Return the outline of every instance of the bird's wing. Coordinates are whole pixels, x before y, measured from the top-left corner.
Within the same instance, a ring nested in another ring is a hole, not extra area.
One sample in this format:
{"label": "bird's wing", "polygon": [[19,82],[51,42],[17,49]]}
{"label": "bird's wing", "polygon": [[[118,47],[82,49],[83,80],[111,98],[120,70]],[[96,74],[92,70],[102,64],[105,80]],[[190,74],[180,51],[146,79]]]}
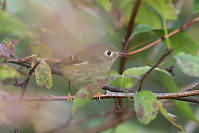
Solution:
{"label": "bird's wing", "polygon": [[61,63],[61,64],[66,65],[71,65],[84,63],[83,59],[82,61],[80,57],[72,56],[68,56],[68,57],[62,60]]}

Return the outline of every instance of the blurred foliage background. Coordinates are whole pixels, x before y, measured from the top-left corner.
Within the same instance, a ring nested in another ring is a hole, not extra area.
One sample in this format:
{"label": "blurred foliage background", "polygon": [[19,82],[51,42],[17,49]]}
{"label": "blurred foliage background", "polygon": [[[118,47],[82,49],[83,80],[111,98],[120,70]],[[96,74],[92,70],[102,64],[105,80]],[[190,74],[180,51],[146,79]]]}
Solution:
{"label": "blurred foliage background", "polygon": [[[40,57],[57,58],[63,58],[73,54],[90,43],[101,42],[112,43],[122,51],[122,44],[135,0],[55,0],[7,0],[5,4],[3,0],[0,0],[2,9],[0,12],[0,43],[8,38],[18,42],[15,48],[15,57],[29,56],[37,52]],[[13,102],[6,103],[0,102],[0,106],[4,106],[0,111],[0,132],[5,133],[14,132],[15,126],[18,126],[20,133],[43,133],[57,128],[66,123],[71,116],[71,111],[73,103],[59,102],[30,102],[25,105]],[[163,23],[166,19],[168,31],[175,29],[197,16],[197,9],[193,13],[193,0],[142,0],[139,10],[136,17],[133,34],[131,36],[132,40],[129,46],[131,47],[147,41],[146,45],[164,35]],[[174,80],[179,88],[184,88],[197,81],[199,76],[197,67],[199,64],[197,60],[198,45],[199,23],[195,23],[187,30],[181,32],[175,36],[170,38],[175,57],[163,63],[162,68],[173,65]],[[74,126],[74,132],[83,132],[105,122],[111,115],[105,113],[108,111],[115,108],[115,104],[114,99],[105,99],[100,102],[93,100],[87,105],[79,110],[74,116],[72,122],[75,123],[85,118],[85,121]],[[113,132],[120,133],[148,133],[152,132],[163,133],[179,132],[176,128],[159,113],[156,119],[147,125],[143,125],[137,120],[136,116],[130,120],[119,124],[115,127],[110,127],[102,132],[107,133]],[[0,94],[9,94],[20,95],[21,91],[20,87],[16,87],[13,85],[17,79],[24,79],[28,70],[17,65],[9,64],[8,68],[1,64],[0,73],[1,82],[0,83]],[[54,95],[63,96],[67,95],[67,84],[63,78],[57,75],[52,75],[53,83],[52,88],[48,90],[38,86],[35,81],[34,77],[32,76],[25,95],[34,96],[47,96]],[[124,69],[154,64],[166,48],[165,41],[156,46],[134,55],[129,56]],[[181,111],[176,109],[175,105],[171,101],[166,100],[164,106],[168,111],[177,116],[177,120],[186,128],[189,133],[197,133],[199,129],[195,123]],[[156,92],[167,92],[156,74],[152,74],[145,84],[144,89]],[[196,63],[194,68],[194,74],[190,73],[192,70],[186,70],[186,62],[192,60]],[[199,110],[197,104],[189,104],[194,113],[196,118],[199,119]],[[112,67],[112,70],[119,71],[119,58]],[[195,61],[193,57],[187,59],[180,52],[195,56]],[[89,119],[89,116],[95,115],[103,113],[100,117]],[[176,62],[175,58],[179,61],[184,61],[185,67]],[[67,128],[60,130],[56,130],[57,133],[65,132]],[[127,105],[128,99],[124,99],[123,103]],[[117,83],[112,84],[120,87]],[[31,45],[31,50],[27,50]],[[71,93],[75,95],[75,90]],[[18,74],[19,69],[22,73]]]}

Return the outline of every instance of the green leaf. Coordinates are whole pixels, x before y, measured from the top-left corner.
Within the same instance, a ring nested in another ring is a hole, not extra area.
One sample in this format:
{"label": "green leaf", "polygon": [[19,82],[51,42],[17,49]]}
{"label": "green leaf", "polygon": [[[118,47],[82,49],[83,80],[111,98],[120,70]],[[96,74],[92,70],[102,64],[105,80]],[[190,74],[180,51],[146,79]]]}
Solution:
{"label": "green leaf", "polygon": [[179,90],[175,83],[170,74],[165,71],[155,71],[155,75],[156,73],[160,79],[161,83],[165,86],[168,91],[168,92],[172,93],[173,92],[178,92]]}
{"label": "green leaf", "polygon": [[20,20],[8,13],[3,11],[0,11],[0,35],[2,35],[2,36],[6,34],[6,35],[10,35],[16,37],[20,37],[27,33],[28,33],[27,30],[27,29],[23,23],[22,25],[22,22]]}
{"label": "green leaf", "polygon": [[177,11],[172,5],[170,1],[164,0],[144,0],[144,2],[146,2],[148,4],[157,12],[165,19],[170,20],[176,20],[177,16]]}
{"label": "green leaf", "polygon": [[192,12],[195,14],[199,12],[199,0],[194,0],[193,5]]}
{"label": "green leaf", "polygon": [[143,32],[147,32],[152,30],[154,29],[148,26],[143,24],[140,24],[136,26],[134,32],[131,34],[130,38],[132,38],[138,34]]}
{"label": "green leaf", "polygon": [[[156,71],[155,73],[157,74],[161,82],[165,87],[168,91],[168,92],[172,93],[175,92],[179,92],[179,89],[170,75],[162,71]],[[187,117],[191,119],[197,123],[199,124],[199,122],[194,115],[194,114],[189,106],[187,102],[181,101],[176,101],[178,100],[174,101],[175,104],[178,110]]]}
{"label": "green leaf", "polygon": [[196,55],[198,56],[194,56],[187,54],[183,53],[179,53],[176,57],[175,55],[175,58],[179,67],[181,68],[184,73],[189,75],[192,76],[199,77],[199,54]]}
{"label": "green leaf", "polygon": [[175,127],[184,132],[187,133],[187,132],[182,125],[179,124],[176,120],[176,119],[169,115],[167,111],[158,100],[158,106],[161,113],[164,117],[172,123]]}
{"label": "green leaf", "polygon": [[3,80],[10,78],[19,78],[20,76],[20,74],[16,71],[17,70],[9,66],[5,65],[0,65],[0,79]]}
{"label": "green leaf", "polygon": [[120,74],[116,71],[111,69],[110,71],[109,69],[109,71],[106,75],[111,77],[116,76],[120,76]]}
{"label": "green leaf", "polygon": [[76,99],[73,105],[72,110],[73,115],[77,110],[78,109],[87,105],[92,98],[98,91],[100,89],[107,83],[107,78],[101,77],[103,78],[100,78],[96,79],[96,81],[89,84],[88,84],[81,89],[76,93],[75,98]]}
{"label": "green leaf", "polygon": [[[169,38],[170,39],[171,47],[173,50],[173,54],[177,55],[178,53],[183,52],[187,54],[196,55],[197,53],[198,48],[199,48],[198,46],[192,39],[189,35],[189,34],[184,31],[180,31],[180,32],[174,35]],[[164,34],[164,32],[160,30],[158,32],[157,30],[153,32],[160,37],[162,37]],[[168,31],[171,32],[171,30]]]}
{"label": "green leaf", "polygon": [[81,88],[83,89],[80,89],[77,93],[73,102],[72,111],[72,115],[73,113],[74,115],[77,110],[78,109],[87,105],[91,99],[92,98],[88,95],[90,95],[89,90],[88,92],[85,88]]}
{"label": "green leaf", "polygon": [[116,87],[120,87],[120,83],[121,75],[117,73],[119,72],[112,70],[111,70],[107,73],[107,77],[111,78],[108,80],[108,84],[111,86]]}
{"label": "green leaf", "polygon": [[[156,67],[155,72],[160,78],[163,85],[167,88],[170,93],[174,92],[178,92],[179,90],[169,73],[167,71],[157,68]],[[125,78],[130,78],[125,76],[124,77],[125,73],[128,73],[128,75],[135,76],[139,76],[143,74],[149,70],[150,68],[149,66],[145,66],[145,67],[132,68],[128,69],[125,71],[124,72],[122,76],[123,76],[121,80],[121,86],[124,87],[126,82],[123,82],[127,79]],[[175,101],[175,104],[179,111],[181,111],[184,115],[193,120],[197,123],[199,123],[197,119],[195,118],[194,114],[189,106],[186,102],[180,101]]]}
{"label": "green leaf", "polygon": [[[135,22],[139,24],[144,24],[151,27],[159,29],[161,28],[161,23],[159,17],[155,14],[153,10],[144,4],[141,3],[137,14],[136,17]],[[135,1],[133,0],[115,0],[113,1],[116,7],[118,7],[121,12],[125,17],[126,19],[126,24],[129,21],[133,6],[134,6]]]}
{"label": "green leaf", "polygon": [[133,87],[134,83],[134,82],[133,78],[130,78],[126,76],[122,76],[122,78],[120,80],[120,86],[122,89],[129,88]]}
{"label": "green leaf", "polygon": [[195,55],[196,55],[197,51],[199,47],[198,46],[186,32],[182,31],[180,32],[175,35],[171,37],[170,36],[170,41],[172,49],[174,50],[173,53],[176,54],[182,52],[184,52],[188,54]]}
{"label": "green leaf", "polygon": [[50,66],[42,59],[41,58],[40,63],[35,70],[35,76],[36,82],[38,85],[47,89],[50,89],[52,86],[52,78]]}
{"label": "green leaf", "polygon": [[191,119],[196,123],[199,125],[199,122],[196,118],[188,103],[183,101],[174,100],[175,105],[178,110],[183,114],[190,119]]}
{"label": "green leaf", "polygon": [[112,8],[112,4],[110,0],[95,0],[97,4],[99,4],[105,11],[110,12]]}
{"label": "green leaf", "polygon": [[[127,88],[129,88],[133,86],[134,85],[134,81],[133,77],[139,77],[140,76],[147,72],[150,68],[149,66],[146,66],[142,67],[136,67],[130,68],[124,71],[122,75],[122,77],[120,81],[120,85],[122,89]],[[131,75],[132,77],[130,77]]]}
{"label": "green leaf", "polygon": [[135,22],[139,24],[144,24],[150,27],[156,28],[157,29],[161,29],[161,22],[159,18],[149,7],[144,4],[141,4],[136,17]]}
{"label": "green leaf", "polygon": [[108,84],[111,86],[116,87],[120,87],[120,83],[121,77],[117,77],[113,79],[108,81]]}
{"label": "green leaf", "polygon": [[[120,86],[122,89],[127,88],[131,88],[134,84],[134,79],[137,78],[138,78],[148,71],[151,67],[149,66],[145,66],[143,67],[136,67],[130,68],[124,71],[121,78],[120,82]],[[158,68],[155,68],[155,71],[161,71],[167,73],[166,71]]]}
{"label": "green leaf", "polygon": [[152,119],[153,121],[156,117],[158,113],[158,102],[155,95],[150,91],[146,91],[146,90],[144,91],[140,91],[142,92],[135,93],[134,98],[134,106],[137,116],[138,120],[143,124],[147,124],[151,122]]}

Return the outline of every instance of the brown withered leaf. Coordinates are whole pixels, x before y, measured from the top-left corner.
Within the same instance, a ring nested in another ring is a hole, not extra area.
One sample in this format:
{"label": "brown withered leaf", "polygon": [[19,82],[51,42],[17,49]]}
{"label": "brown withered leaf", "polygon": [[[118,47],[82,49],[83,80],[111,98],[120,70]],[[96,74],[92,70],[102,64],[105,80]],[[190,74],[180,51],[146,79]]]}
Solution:
{"label": "brown withered leaf", "polygon": [[11,57],[13,58],[15,54],[14,49],[15,41],[14,41],[10,39],[8,39],[4,40],[1,44],[0,42],[0,58],[5,57],[7,59]]}

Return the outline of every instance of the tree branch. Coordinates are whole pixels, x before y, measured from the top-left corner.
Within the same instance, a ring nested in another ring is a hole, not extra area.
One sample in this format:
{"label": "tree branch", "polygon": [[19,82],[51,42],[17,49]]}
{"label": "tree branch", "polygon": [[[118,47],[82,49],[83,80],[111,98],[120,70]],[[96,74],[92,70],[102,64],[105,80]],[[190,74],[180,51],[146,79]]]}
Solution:
{"label": "tree branch", "polygon": [[168,38],[174,35],[183,30],[187,28],[191,25],[197,22],[198,20],[199,22],[199,17],[196,18],[189,22],[185,24],[179,28],[169,33],[168,35],[164,36],[157,40],[139,49],[135,50],[131,52],[126,53],[125,55],[132,55],[143,51],[155,45],[156,45],[167,38]]}
{"label": "tree branch", "polygon": [[[28,61],[26,56],[25,58],[13,59],[8,60],[7,62],[12,64],[16,64],[27,68],[30,69],[31,68],[31,64],[29,59]],[[60,68],[57,68],[53,66],[49,66],[51,67],[51,71],[53,75],[54,74],[62,76],[62,72]]]}
{"label": "tree branch", "polygon": [[125,38],[125,49],[124,49],[125,51],[128,46],[128,43],[127,43],[129,39],[129,38],[132,33],[134,29],[134,26],[133,28],[135,20],[139,7],[141,3],[141,0],[136,0],[135,4],[132,10],[132,12],[129,23],[127,29],[126,34],[124,40]]}
{"label": "tree branch", "polygon": [[[129,38],[132,33],[134,29],[134,26],[133,28],[135,20],[139,7],[141,3],[141,0],[136,0],[135,4],[132,10],[131,16],[129,22],[126,32],[126,34],[124,38],[124,41],[123,45],[124,43],[123,51],[126,52],[129,44],[129,40],[130,42]],[[126,60],[125,57],[122,57],[121,59],[119,73],[121,74],[123,72]]]}
{"label": "tree branch", "polygon": [[27,86],[29,82],[30,78],[32,74],[40,63],[40,59],[38,62],[36,62],[34,66],[32,66],[34,67],[30,69],[25,81],[22,87],[21,98],[23,97],[26,91]]}
{"label": "tree branch", "polygon": [[[21,96],[9,96],[3,95],[0,97],[0,101],[67,101],[67,96],[39,96],[37,97],[25,96],[21,98],[19,97]],[[159,99],[174,99],[181,100],[180,98],[184,97],[193,96],[199,95],[199,90],[193,90],[191,91],[180,92],[172,93],[154,93],[158,100]],[[107,93],[102,95],[101,94],[101,99],[116,98],[134,98],[135,93],[127,93],[113,92],[107,91]],[[96,95],[91,98],[93,99],[98,99],[98,95],[97,97]],[[74,100],[74,96],[72,96],[72,100]],[[185,100],[187,99],[183,99],[183,101]]]}

